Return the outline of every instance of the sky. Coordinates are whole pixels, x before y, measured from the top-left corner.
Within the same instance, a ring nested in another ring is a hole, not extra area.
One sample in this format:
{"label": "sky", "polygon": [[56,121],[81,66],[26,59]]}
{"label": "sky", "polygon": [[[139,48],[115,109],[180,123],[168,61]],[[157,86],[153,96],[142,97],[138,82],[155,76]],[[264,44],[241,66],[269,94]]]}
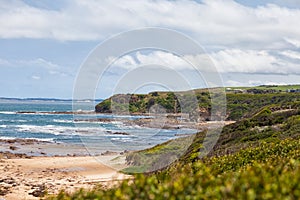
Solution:
{"label": "sky", "polygon": [[[202,0],[193,1],[183,0],[126,0],[122,1],[102,0],[22,0],[0,0],[0,97],[19,97],[72,98],[75,82],[82,65],[95,47],[117,34],[135,29],[150,27],[164,28],[182,33],[197,42],[214,64],[223,81],[224,86],[250,86],[266,84],[300,84],[300,0],[294,0]],[[112,66],[103,76],[100,82],[101,88],[96,93],[96,98],[105,98],[114,93],[115,84],[123,75],[143,65],[148,65],[152,64],[169,67],[173,70],[188,74],[192,88],[204,87],[203,82],[189,72],[189,66],[182,58],[172,53],[158,50],[138,50],[116,59]],[[143,91],[150,91],[154,88],[145,86]]]}

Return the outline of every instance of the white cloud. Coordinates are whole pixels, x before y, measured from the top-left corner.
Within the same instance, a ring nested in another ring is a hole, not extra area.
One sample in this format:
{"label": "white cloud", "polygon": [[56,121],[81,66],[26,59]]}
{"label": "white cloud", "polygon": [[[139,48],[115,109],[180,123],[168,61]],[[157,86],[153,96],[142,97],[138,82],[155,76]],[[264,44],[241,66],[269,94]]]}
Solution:
{"label": "white cloud", "polygon": [[299,48],[300,48],[300,40],[288,38],[284,38],[287,43],[288,41],[288,43],[293,45],[294,47]]}
{"label": "white cloud", "polygon": [[4,59],[1,59],[0,57],[0,66],[9,66],[10,64],[10,62]]}
{"label": "white cloud", "polygon": [[270,55],[265,51],[255,51],[251,50],[245,51],[238,49],[232,49],[230,50],[223,50],[216,53],[213,53],[212,56],[214,59],[218,68],[221,72],[238,72],[253,73],[261,71],[268,72],[275,70],[274,69],[272,65],[276,60],[277,59]]}
{"label": "white cloud", "polygon": [[192,70],[194,69],[207,70],[211,68],[213,63],[209,59],[208,55],[202,54],[204,55],[185,55],[182,57],[180,57],[171,53],[162,51],[153,51],[147,54],[143,54],[139,51],[135,53],[130,55],[126,55],[118,59],[114,58],[110,58],[109,61],[115,60],[114,66],[123,68],[127,70],[131,70],[136,68],[140,66],[151,65],[156,65],[162,67],[166,67],[175,70]]}
{"label": "white cloud", "polygon": [[186,69],[190,68],[190,66],[186,61],[179,57],[173,54],[166,52],[159,51],[155,51],[148,55],[144,55],[138,52],[136,55],[136,57],[139,63],[143,64],[141,65],[153,64],[160,65],[175,69]]}
{"label": "white cloud", "polygon": [[212,45],[253,46],[262,46],[270,48],[284,48],[287,42],[284,38],[292,38],[296,41],[300,41],[300,28],[299,24],[300,10],[281,7],[274,5],[261,6],[256,8],[248,7],[239,4],[232,0],[215,0],[213,1],[205,0],[201,3],[185,0],[169,1],[165,0],[157,1],[147,0],[143,1],[133,0],[124,0],[121,5],[118,1],[73,0],[67,3],[62,9],[54,10],[48,10],[35,7],[26,4],[19,1],[3,1],[0,5],[0,38],[50,38],[60,40],[101,40],[121,31],[148,26],[156,26],[169,28],[184,32],[197,39],[200,43]]}
{"label": "white cloud", "polygon": [[228,86],[234,87],[245,86],[245,83],[244,83],[237,81],[233,80],[229,80],[225,82],[225,85]]}
{"label": "white cloud", "polygon": [[[259,76],[258,80],[262,79],[260,74],[279,77],[289,82],[290,77],[285,75],[295,75],[300,74],[300,66],[297,62],[300,57],[299,51],[300,45],[300,8],[289,8],[272,4],[255,7],[248,7],[231,0],[204,0],[200,4],[199,1],[177,0],[172,1],[166,0],[133,0],[115,1],[105,0],[101,1],[95,0],[66,0],[59,9],[44,9],[38,6],[31,6],[20,0],[7,1],[0,0],[0,39],[7,38],[38,38],[65,41],[100,41],[108,38],[114,34],[131,29],[145,27],[163,27],[177,30],[186,34],[208,49],[208,55],[185,55],[183,59],[171,53],[159,51],[143,54],[143,52],[124,56],[116,61],[115,65],[121,67],[123,71],[113,70],[111,74],[118,73],[133,69],[140,65],[154,64],[169,67],[175,70],[184,70],[193,68],[185,59],[200,62],[203,70],[211,66],[209,55],[221,73],[247,74],[248,77],[243,76],[244,81],[235,77],[231,80],[230,85],[252,85],[273,83],[272,78],[258,83],[256,79],[250,80],[250,76]],[[15,69],[13,76],[18,73],[19,79],[26,74],[26,78],[37,79],[42,77],[43,81],[50,79],[45,84],[48,88],[54,80],[62,79],[60,83],[65,83],[65,76],[73,77],[76,72],[68,67],[60,65],[42,58],[37,59],[13,61],[0,58],[0,63],[2,78],[8,77],[5,73],[9,74],[11,70],[6,70],[10,67]],[[108,79],[107,88],[113,84],[114,79]],[[284,5],[283,0],[274,0],[273,2],[281,2],[280,5]],[[292,5],[298,1],[290,0],[288,5]],[[63,85],[57,83],[55,90]],[[33,53],[37,50],[27,48]],[[298,76],[291,81],[297,82]],[[115,58],[108,58],[109,62]],[[284,83],[279,80],[273,82]]]}
{"label": "white cloud", "polygon": [[40,58],[29,60],[9,60],[1,59],[0,67],[1,71],[0,76],[0,82],[2,86],[0,91],[3,96],[14,97],[58,97],[69,98],[72,94],[72,85],[74,81],[74,72],[69,68],[65,66],[61,66],[47,60]]}
{"label": "white cloud", "polygon": [[33,66],[40,67],[51,70],[56,69],[58,69],[62,67],[58,65],[53,63],[50,61],[48,61],[42,58],[36,58],[38,59],[28,60],[22,60],[14,61],[16,65],[24,67],[29,66]]}
{"label": "white cloud", "polygon": [[33,75],[31,78],[35,80],[40,80],[42,78],[39,76]]}
{"label": "white cloud", "polygon": [[138,63],[137,63],[133,57],[129,55],[126,55],[120,58],[121,59],[113,58],[115,59],[111,58],[112,60],[116,60],[116,62],[114,64],[123,68],[127,69],[131,69],[135,68],[140,64]]}
{"label": "white cloud", "polygon": [[[293,51],[284,51],[279,54],[286,56],[285,57],[281,57],[266,50],[250,50],[230,49],[228,50],[222,50],[214,53],[198,55],[187,55],[180,57],[170,53],[161,51],[154,51],[148,54],[144,54],[137,52],[134,54],[124,56],[116,60],[116,61],[113,65],[127,70],[131,70],[143,65],[155,65],[167,67],[176,70],[190,70],[197,69],[201,71],[216,71],[212,68],[216,68],[217,72],[224,73],[240,73],[263,74],[300,74],[300,64],[289,60],[291,58],[300,59],[300,53]],[[198,63],[199,68],[195,68],[187,61],[191,61],[193,63]]]}
{"label": "white cloud", "polygon": [[267,85],[285,85],[288,83],[284,82],[280,82],[264,80],[251,80],[251,79],[246,81],[242,81],[244,82],[233,80],[229,80],[224,83],[226,84],[224,85],[233,87],[250,86]]}
{"label": "white cloud", "polygon": [[297,59],[300,60],[300,53],[295,51],[287,50],[280,53],[280,54],[293,59]]}
{"label": "white cloud", "polygon": [[281,82],[283,81],[279,82],[275,81],[261,80],[249,80],[248,83],[250,86],[265,85],[287,85],[287,83],[285,82]]}
{"label": "white cloud", "polygon": [[211,55],[215,62],[217,67],[220,72],[246,73],[251,73],[274,74],[294,74],[292,73],[300,74],[300,64],[298,63],[288,62],[290,61],[277,57],[279,56],[272,55],[269,51],[263,50],[256,51],[254,50],[245,50],[245,51],[238,49],[231,49],[229,50],[224,50],[214,53]]}
{"label": "white cloud", "polygon": [[[53,75],[67,76],[75,72],[72,72],[70,68],[65,66],[61,66],[50,61],[40,58],[29,60],[11,60],[1,59],[0,57],[0,67],[5,68],[25,69],[29,70],[30,71],[37,71]],[[36,78],[31,77],[35,80]]]}

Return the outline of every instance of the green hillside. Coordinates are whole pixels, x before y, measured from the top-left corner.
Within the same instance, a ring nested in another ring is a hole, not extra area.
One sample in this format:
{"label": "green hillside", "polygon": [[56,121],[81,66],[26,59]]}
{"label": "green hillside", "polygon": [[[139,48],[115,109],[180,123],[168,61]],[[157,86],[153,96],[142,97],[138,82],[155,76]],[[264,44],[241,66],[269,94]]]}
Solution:
{"label": "green hillside", "polygon": [[235,89],[241,89],[245,90],[250,89],[267,90],[274,90],[280,92],[287,92],[289,90],[295,90],[300,89],[300,85],[260,85],[262,86],[250,87],[229,87],[234,90]]}
{"label": "green hillside", "polygon": [[[300,106],[298,93],[254,94],[229,94],[227,97],[232,104],[232,112],[243,106],[247,109],[241,113],[243,117],[235,123],[224,127],[214,148],[207,156],[200,159],[199,155],[206,132],[197,133],[192,143],[181,158],[164,169],[151,174],[136,174],[134,180],[124,181],[117,186],[109,189],[98,188],[88,191],[80,190],[70,195],[62,191],[59,195],[48,199],[118,199],[122,200],[139,199],[261,199],[300,199]],[[127,160],[133,167],[146,155],[155,155],[165,151],[176,153],[176,146],[178,142],[168,142],[146,150],[131,153],[127,155]],[[180,138],[184,141],[189,138]]]}
{"label": "green hillside", "polygon": [[[199,89],[191,92],[154,92],[147,94],[122,94],[116,95],[98,104],[95,108],[96,112],[106,113],[110,113],[113,111],[119,113],[147,113],[152,105],[159,105],[164,108],[164,111],[168,113],[180,113],[182,109],[181,107],[184,107],[184,112],[189,113],[193,113],[195,109],[199,109],[201,117],[200,121],[205,121],[210,120],[211,109],[212,105],[210,95],[208,89]],[[237,120],[258,111],[261,107],[272,104],[287,104],[290,102],[300,101],[300,85],[292,85],[288,86],[265,86],[237,88],[226,88],[227,114],[227,120]],[[193,104],[193,98],[196,97],[198,105]]]}

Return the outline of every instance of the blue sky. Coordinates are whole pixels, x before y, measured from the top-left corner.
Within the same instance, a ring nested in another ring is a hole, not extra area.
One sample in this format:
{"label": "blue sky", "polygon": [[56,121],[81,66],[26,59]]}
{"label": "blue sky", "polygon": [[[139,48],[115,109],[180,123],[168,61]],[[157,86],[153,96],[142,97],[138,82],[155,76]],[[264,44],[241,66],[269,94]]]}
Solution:
{"label": "blue sky", "polygon": [[[261,1],[231,0],[215,0],[193,1],[182,0],[174,1],[159,0],[151,1],[126,0],[120,5],[119,1],[73,0],[35,0],[13,1],[0,0],[0,97],[42,97],[71,98],[76,77],[82,63],[93,49],[100,43],[114,35],[124,31],[145,27],[158,27],[172,29],[183,33],[197,41],[205,50],[215,64],[223,80],[225,86],[247,86],[265,84],[300,84],[300,78],[300,2],[296,0],[265,0]],[[152,62],[156,64],[170,64],[174,69],[188,72],[187,66],[177,57],[167,52],[152,51],[154,52],[140,51],[120,58],[115,64],[115,69],[110,70],[114,73],[107,73],[101,83],[104,90],[97,92],[97,97],[104,98],[112,94],[115,82],[121,74],[141,64],[148,64]],[[201,87],[200,81],[195,79],[192,87]]]}

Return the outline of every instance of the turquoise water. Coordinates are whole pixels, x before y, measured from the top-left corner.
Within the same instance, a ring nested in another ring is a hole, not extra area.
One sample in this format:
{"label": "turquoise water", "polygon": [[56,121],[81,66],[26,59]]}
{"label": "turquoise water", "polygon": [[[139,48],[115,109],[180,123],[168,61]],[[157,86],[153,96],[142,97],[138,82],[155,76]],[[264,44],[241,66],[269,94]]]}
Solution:
{"label": "turquoise water", "polygon": [[[64,143],[84,145],[89,149],[97,148],[97,150],[110,150],[114,151],[131,150],[138,150],[147,148],[174,138],[176,134],[189,133],[195,133],[195,130],[187,129],[178,129],[170,130],[141,127],[139,126],[127,126],[117,120],[110,122],[84,122],[86,121],[74,122],[74,114],[56,114],[52,112],[61,112],[72,111],[72,101],[67,101],[63,102],[59,101],[44,101],[14,100],[0,100],[0,139],[16,139],[14,138],[34,139],[59,143]],[[111,118],[109,119],[127,118],[130,120],[146,116],[116,116],[107,114],[86,114],[81,117],[87,119],[91,119],[100,118],[104,119]],[[111,133],[122,132],[128,133],[128,135],[113,134]],[[17,113],[25,111],[29,113]]]}

